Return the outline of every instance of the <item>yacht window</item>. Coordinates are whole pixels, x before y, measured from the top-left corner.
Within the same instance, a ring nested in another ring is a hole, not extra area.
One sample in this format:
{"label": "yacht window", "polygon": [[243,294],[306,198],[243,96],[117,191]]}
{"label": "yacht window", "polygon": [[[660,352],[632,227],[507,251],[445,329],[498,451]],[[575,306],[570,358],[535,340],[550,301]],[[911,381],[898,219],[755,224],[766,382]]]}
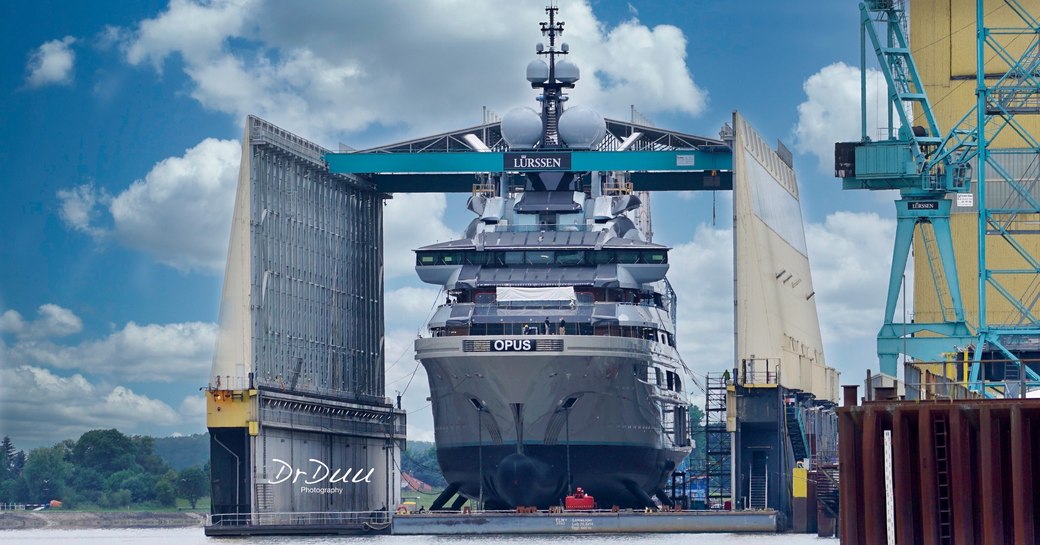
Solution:
{"label": "yacht window", "polygon": [[643,253],[643,262],[650,264],[658,264],[667,263],[666,253],[662,251],[648,251]]}
{"label": "yacht window", "polygon": [[417,254],[417,265],[424,266],[429,265],[433,265],[435,262],[435,256],[429,253]]}
{"label": "yacht window", "polygon": [[524,258],[524,252],[504,252],[504,264],[509,265],[516,265],[523,264]]}
{"label": "yacht window", "polygon": [[595,251],[591,253],[591,258],[590,260],[592,264],[608,264],[613,262],[613,252],[602,250],[600,251]]}
{"label": "yacht window", "polygon": [[528,251],[526,254],[526,260],[527,264],[540,265],[552,264],[554,260],[554,251]]}
{"label": "yacht window", "polygon": [[484,252],[467,252],[465,258],[466,256],[466,263],[473,265],[484,265],[488,264],[489,258],[488,253]]}
{"label": "yacht window", "polygon": [[440,254],[440,258],[441,264],[447,265],[451,265],[460,264],[462,261],[462,254],[457,252],[444,252]]}
{"label": "yacht window", "polygon": [[618,251],[617,254],[617,263],[628,264],[633,264],[639,262],[639,252],[635,251]]}
{"label": "yacht window", "polygon": [[579,265],[584,263],[584,251],[556,251],[556,263],[560,265]]}

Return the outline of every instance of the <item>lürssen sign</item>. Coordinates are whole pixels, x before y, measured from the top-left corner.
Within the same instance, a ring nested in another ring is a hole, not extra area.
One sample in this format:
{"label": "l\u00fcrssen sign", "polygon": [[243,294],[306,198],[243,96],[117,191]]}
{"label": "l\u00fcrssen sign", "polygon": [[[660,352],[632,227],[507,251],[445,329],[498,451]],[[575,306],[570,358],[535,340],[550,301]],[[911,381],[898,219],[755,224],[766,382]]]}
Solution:
{"label": "l\u00fcrssen sign", "polygon": [[536,171],[555,170],[570,170],[571,166],[571,154],[567,152],[508,152],[504,154],[504,170],[511,171],[538,170]]}

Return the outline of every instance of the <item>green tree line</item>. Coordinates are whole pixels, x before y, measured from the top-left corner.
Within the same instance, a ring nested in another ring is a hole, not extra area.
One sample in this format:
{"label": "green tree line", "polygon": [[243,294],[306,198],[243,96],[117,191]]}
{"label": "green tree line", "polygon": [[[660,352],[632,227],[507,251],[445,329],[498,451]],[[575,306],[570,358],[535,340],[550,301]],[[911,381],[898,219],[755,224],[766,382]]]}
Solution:
{"label": "green tree line", "polygon": [[87,431],[78,440],[68,439],[53,446],[34,449],[27,453],[16,448],[11,439],[5,436],[0,443],[0,503],[44,504],[54,500],[60,500],[65,508],[124,508],[129,506],[174,507],[178,498],[186,499],[194,509],[197,501],[208,494],[210,480],[208,463],[204,466],[189,466],[178,471],[169,466],[156,452],[154,438],[144,436],[127,436],[115,429]]}

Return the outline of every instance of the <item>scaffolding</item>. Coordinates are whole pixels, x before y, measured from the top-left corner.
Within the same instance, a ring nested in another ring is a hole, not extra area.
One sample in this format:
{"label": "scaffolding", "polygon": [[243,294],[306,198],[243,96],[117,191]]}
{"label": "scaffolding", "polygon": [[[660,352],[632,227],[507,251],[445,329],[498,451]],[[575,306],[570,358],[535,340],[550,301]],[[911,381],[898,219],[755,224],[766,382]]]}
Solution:
{"label": "scaffolding", "polygon": [[706,377],[705,433],[706,450],[705,473],[707,480],[707,506],[712,509],[724,509],[726,502],[731,500],[731,435],[727,428],[727,391],[729,379],[728,372],[717,374],[709,373]]}

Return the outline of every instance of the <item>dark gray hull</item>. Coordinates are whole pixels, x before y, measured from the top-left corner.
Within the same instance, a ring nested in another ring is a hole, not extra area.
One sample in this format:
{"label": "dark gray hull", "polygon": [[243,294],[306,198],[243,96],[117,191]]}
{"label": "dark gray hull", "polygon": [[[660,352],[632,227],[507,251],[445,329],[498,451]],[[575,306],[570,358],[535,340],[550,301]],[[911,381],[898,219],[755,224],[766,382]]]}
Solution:
{"label": "dark gray hull", "polygon": [[519,352],[473,352],[473,341],[488,342],[486,337],[446,337],[416,340],[416,354],[426,369],[430,383],[439,463],[448,482],[458,484],[460,493],[476,500],[482,497],[487,508],[509,509],[519,505],[536,505],[543,508],[560,504],[570,484],[593,495],[601,507],[644,507],[690,449],[684,418],[677,426],[675,414],[689,410],[683,394],[657,385],[655,368],[677,372],[680,364],[673,348],[643,339],[585,336],[518,336],[505,339],[546,340],[555,350]]}

